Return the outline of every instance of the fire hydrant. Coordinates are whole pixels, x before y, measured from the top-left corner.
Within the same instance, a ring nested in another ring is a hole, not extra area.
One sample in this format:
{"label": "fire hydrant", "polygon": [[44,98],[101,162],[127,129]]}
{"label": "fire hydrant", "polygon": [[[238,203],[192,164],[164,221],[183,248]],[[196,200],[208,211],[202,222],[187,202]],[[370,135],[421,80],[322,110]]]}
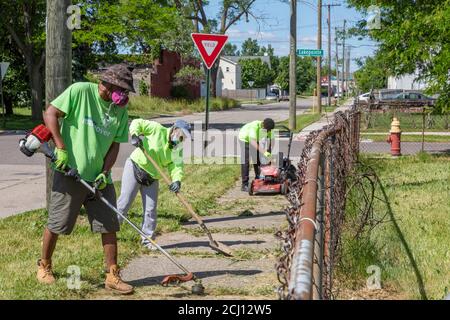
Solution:
{"label": "fire hydrant", "polygon": [[390,133],[387,139],[387,142],[391,144],[391,154],[394,158],[401,155],[401,134],[400,123],[399,121],[395,116],[391,124],[391,128]]}

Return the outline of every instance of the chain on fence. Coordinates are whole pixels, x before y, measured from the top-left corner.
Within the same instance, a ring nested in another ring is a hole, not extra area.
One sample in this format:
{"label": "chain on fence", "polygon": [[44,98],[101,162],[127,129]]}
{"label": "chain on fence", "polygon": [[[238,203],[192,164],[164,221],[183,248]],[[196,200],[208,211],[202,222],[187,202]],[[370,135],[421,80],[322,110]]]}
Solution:
{"label": "chain on fence", "polygon": [[333,270],[339,255],[340,236],[344,215],[346,200],[347,179],[351,172],[357,160],[359,149],[359,136],[360,114],[354,106],[350,111],[336,113],[330,124],[320,130],[311,132],[307,138],[297,168],[297,180],[291,183],[287,197],[290,203],[286,213],[289,224],[287,231],[277,233],[278,238],[282,240],[282,253],[278,260],[276,268],[280,285],[278,292],[281,299],[332,299]]}

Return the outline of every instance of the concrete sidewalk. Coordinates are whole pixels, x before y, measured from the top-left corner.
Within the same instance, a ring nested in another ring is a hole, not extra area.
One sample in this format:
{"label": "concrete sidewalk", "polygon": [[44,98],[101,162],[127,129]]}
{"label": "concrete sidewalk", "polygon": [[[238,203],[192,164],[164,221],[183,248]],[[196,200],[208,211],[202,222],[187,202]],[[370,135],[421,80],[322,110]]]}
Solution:
{"label": "concrete sidewalk", "polygon": [[319,121],[317,121],[310,125],[306,127],[301,131],[294,137],[294,140],[299,141],[305,141],[306,137],[308,136],[310,132],[321,129],[325,126],[330,124],[332,120],[335,113],[340,112],[338,111],[344,112],[352,107],[353,103],[353,99],[352,99],[348,101],[343,105],[330,112],[325,113]]}

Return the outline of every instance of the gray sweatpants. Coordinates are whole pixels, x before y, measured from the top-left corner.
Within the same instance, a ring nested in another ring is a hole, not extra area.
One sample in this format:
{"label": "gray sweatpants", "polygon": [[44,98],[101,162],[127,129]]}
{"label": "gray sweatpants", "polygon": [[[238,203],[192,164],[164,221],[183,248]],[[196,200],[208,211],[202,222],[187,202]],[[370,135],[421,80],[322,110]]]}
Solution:
{"label": "gray sweatpants", "polygon": [[[157,201],[159,184],[158,180],[156,180],[149,186],[144,186],[138,183],[134,176],[133,165],[130,159],[128,158],[125,164],[122,178],[121,189],[121,193],[118,199],[117,203],[119,211],[126,216],[139,190],[141,194],[143,207],[143,216],[142,231],[151,238],[155,238],[154,233],[156,228],[157,218]],[[142,241],[143,244],[149,242],[143,238]],[[119,222],[122,223],[123,219],[119,216]]]}

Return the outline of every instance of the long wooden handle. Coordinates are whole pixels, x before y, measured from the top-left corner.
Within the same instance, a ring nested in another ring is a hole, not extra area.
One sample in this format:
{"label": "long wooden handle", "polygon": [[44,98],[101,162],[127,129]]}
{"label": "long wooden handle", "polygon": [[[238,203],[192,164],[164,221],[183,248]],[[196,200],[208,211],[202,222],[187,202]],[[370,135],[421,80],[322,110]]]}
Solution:
{"label": "long wooden handle", "polygon": [[[202,226],[204,225],[203,221],[202,220],[196,213],[190,204],[180,192],[177,192],[176,195],[189,212],[198,223]],[[167,184],[170,185],[172,182],[168,175],[164,172],[152,157],[148,154],[144,148],[141,148],[141,149],[146,157],[153,165],[157,170]]]}

